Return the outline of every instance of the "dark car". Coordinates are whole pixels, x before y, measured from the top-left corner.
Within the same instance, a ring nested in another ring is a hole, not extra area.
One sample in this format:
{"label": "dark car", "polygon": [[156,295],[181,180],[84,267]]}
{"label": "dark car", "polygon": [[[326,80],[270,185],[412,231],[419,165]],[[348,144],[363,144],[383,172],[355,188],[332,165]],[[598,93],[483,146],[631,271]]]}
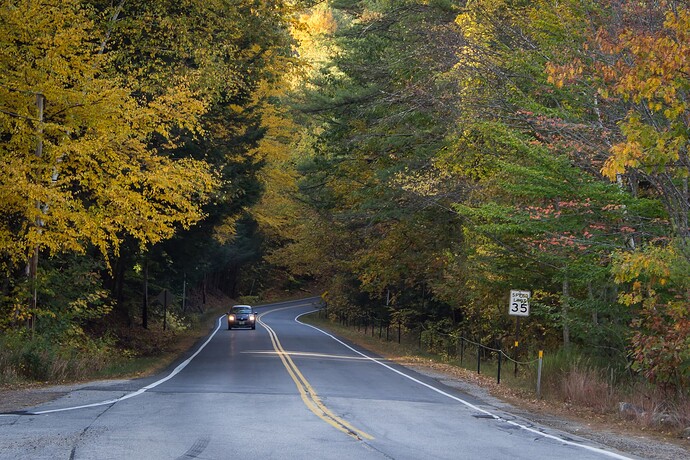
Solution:
{"label": "dark car", "polygon": [[227,314],[228,330],[232,329],[234,327],[241,327],[255,329],[256,327],[256,315],[252,307],[248,305],[234,305]]}

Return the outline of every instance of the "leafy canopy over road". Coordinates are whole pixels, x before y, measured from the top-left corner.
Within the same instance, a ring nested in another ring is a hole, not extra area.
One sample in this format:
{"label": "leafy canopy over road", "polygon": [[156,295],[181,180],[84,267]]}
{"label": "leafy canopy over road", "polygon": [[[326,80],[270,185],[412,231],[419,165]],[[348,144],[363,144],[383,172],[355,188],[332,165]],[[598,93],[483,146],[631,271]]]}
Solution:
{"label": "leafy canopy over road", "polygon": [[453,0],[336,0],[316,5],[250,0],[67,1],[60,3],[13,0],[0,9],[0,110],[1,136],[0,265],[4,273],[0,328],[24,334],[27,319],[38,334],[89,343],[84,327],[94,328],[106,314],[124,324],[147,322],[140,306],[149,286],[181,292],[181,285],[222,288],[232,295],[252,295],[271,286],[292,287],[314,279],[326,288],[334,312],[461,333],[506,347],[512,342],[512,323],[505,310],[509,289],[532,290],[531,315],[523,331],[532,347],[581,347],[623,369],[629,364],[649,381],[679,389],[690,375],[690,208],[688,139],[690,132],[690,10],[685,2]]}

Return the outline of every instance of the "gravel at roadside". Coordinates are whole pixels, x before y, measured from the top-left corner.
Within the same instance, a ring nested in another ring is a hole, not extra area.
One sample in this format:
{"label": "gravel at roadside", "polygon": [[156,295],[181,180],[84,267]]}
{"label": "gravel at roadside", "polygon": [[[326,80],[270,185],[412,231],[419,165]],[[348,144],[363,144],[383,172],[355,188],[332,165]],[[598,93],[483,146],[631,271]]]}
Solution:
{"label": "gravel at roadside", "polygon": [[496,408],[537,424],[566,432],[641,458],[659,460],[671,460],[690,459],[690,439],[680,440],[676,443],[660,440],[653,437],[621,432],[607,427],[601,423],[581,421],[574,418],[559,416],[527,409],[507,402],[491,395],[488,389],[459,377],[446,372],[442,372],[431,366],[413,364],[406,366],[449,387],[456,388]]}

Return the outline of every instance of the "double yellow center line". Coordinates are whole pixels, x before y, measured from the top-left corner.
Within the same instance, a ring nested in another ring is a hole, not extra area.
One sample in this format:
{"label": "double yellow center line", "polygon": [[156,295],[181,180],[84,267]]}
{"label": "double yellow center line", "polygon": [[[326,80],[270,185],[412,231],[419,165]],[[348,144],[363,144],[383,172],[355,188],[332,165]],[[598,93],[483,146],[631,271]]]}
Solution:
{"label": "double yellow center line", "polygon": [[262,317],[273,312],[296,307],[286,307],[262,313],[258,316],[257,320],[268,332],[275,351],[277,353],[291,378],[295,383],[304,403],[313,413],[326,422],[337,429],[359,440],[365,439],[372,440],[372,436],[362,431],[357,429],[341,418],[331,412],[323,403],[317,394],[292,360],[290,355],[282,346],[275,331],[262,320]]}

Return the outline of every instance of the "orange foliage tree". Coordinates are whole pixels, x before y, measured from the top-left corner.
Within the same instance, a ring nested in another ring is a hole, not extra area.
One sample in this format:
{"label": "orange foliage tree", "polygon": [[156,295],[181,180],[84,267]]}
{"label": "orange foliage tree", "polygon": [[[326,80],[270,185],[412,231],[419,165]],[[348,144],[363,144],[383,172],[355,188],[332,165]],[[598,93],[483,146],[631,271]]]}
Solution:
{"label": "orange foliage tree", "polygon": [[687,282],[688,264],[690,260],[689,194],[690,160],[687,147],[690,136],[690,10],[685,2],[668,0],[659,2],[594,2],[588,18],[583,20],[593,32],[568,57],[569,62],[552,62],[547,67],[550,81],[558,88],[583,85],[593,89],[600,104],[592,109],[600,121],[608,125],[610,146],[601,169],[602,174],[622,185],[628,183],[634,193],[645,193],[658,197],[665,207],[673,230],[667,238],[634,242],[629,250],[617,252],[613,267],[616,281],[628,287],[619,298],[623,304],[640,307],[640,317],[633,322],[632,355],[636,366],[651,381],[678,386],[690,376],[690,289]]}

